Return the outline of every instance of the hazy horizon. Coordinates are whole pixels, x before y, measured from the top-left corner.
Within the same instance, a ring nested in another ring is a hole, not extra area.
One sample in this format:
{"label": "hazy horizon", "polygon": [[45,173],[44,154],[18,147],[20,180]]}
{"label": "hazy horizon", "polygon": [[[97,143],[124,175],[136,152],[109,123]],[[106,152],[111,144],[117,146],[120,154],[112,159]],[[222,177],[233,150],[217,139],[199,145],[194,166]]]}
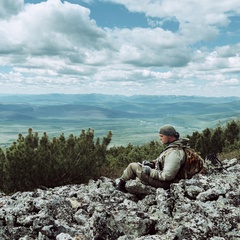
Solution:
{"label": "hazy horizon", "polygon": [[240,111],[240,98],[236,97],[228,97],[218,98],[214,97],[184,96],[170,96],[136,95],[131,97],[119,95],[91,94],[40,94],[29,95],[21,94],[4,96],[0,94],[0,129],[1,146],[16,140],[19,133],[27,134],[28,128],[32,128],[34,132],[39,132],[40,137],[46,131],[50,138],[54,136],[60,136],[63,132],[67,138],[71,134],[78,136],[84,128],[86,130],[89,128],[94,129],[95,134],[95,138],[100,137],[101,138],[107,135],[108,131],[112,131],[113,135],[111,144],[116,146],[129,144],[140,145],[147,143],[153,140],[158,140],[158,132],[160,127],[165,124],[173,124],[182,136],[189,134],[190,135],[195,131],[201,131],[208,127],[212,127],[223,124],[230,119],[238,118]]}

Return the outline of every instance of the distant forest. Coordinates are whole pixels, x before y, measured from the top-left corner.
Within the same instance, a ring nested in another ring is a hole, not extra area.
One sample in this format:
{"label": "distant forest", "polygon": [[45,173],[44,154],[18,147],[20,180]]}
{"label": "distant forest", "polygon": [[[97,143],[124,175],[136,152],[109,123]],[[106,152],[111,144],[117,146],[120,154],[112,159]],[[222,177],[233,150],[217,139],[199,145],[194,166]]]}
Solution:
{"label": "distant forest", "polygon": [[[30,127],[26,136],[19,134],[17,140],[12,143],[12,145],[5,149],[0,149],[0,188],[3,192],[10,193],[31,190],[38,188],[46,188],[70,184],[77,184],[86,183],[91,179],[97,179],[101,176],[105,176],[113,179],[120,176],[124,168],[131,162],[136,162],[148,159],[156,159],[159,155],[163,148],[159,141],[152,141],[146,144],[139,146],[135,146],[131,144],[127,146],[119,146],[109,147],[112,137],[111,130],[103,139],[95,138],[93,129],[82,130],[79,136],[75,136],[71,134],[67,137],[63,134],[59,137],[49,138],[46,132],[40,137],[36,131],[35,133]],[[224,126],[213,128],[207,128],[201,132],[196,131],[187,136],[190,140],[190,146],[196,150],[204,158],[211,153],[216,154],[220,160],[224,158],[240,157],[240,121],[237,119],[228,121]]]}

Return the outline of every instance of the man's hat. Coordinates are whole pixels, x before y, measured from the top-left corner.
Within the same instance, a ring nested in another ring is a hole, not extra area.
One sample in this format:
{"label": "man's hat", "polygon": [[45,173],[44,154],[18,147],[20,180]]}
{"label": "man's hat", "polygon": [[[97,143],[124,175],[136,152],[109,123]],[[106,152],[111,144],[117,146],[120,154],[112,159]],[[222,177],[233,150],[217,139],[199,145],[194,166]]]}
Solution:
{"label": "man's hat", "polygon": [[159,133],[164,135],[167,136],[173,136],[177,138],[179,138],[179,134],[175,129],[173,126],[169,125],[165,125],[161,127]]}

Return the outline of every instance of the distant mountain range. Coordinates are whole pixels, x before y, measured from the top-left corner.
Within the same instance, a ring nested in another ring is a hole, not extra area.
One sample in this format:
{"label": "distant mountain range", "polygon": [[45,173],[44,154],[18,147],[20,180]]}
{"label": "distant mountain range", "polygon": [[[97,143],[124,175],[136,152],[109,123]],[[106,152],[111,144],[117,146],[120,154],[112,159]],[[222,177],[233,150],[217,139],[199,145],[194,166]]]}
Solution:
{"label": "distant mountain range", "polygon": [[240,98],[236,97],[222,97],[218,98],[210,97],[188,96],[150,96],[140,95],[134,96],[110,95],[93,94],[75,95],[54,94],[40,95],[2,95],[0,97],[0,136],[2,145],[17,138],[18,133],[25,133],[30,126],[37,132],[45,131],[51,135],[58,135],[63,132],[67,134],[72,133],[78,135],[82,129],[91,128],[95,130],[96,136],[105,136],[109,130],[113,130],[113,145],[142,144],[158,138],[157,132],[160,126],[164,124],[172,124],[178,129],[181,134],[190,134],[194,131],[200,131],[208,127],[213,127],[219,124],[224,124],[227,120],[239,117],[240,111]]}

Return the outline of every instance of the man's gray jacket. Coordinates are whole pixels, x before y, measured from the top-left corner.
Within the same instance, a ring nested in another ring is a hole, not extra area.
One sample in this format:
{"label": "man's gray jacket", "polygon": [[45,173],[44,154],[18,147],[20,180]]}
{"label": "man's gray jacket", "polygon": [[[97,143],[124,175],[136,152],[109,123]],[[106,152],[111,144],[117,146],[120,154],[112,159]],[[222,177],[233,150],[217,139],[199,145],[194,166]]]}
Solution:
{"label": "man's gray jacket", "polygon": [[177,175],[179,171],[181,166],[184,164],[185,160],[185,154],[182,148],[182,147],[187,145],[188,141],[187,137],[182,139],[179,139],[167,145],[167,146],[157,159],[153,162],[155,162],[155,169],[152,169],[150,173],[150,177],[156,180],[163,181],[168,181],[172,182],[177,181],[179,180]]}

